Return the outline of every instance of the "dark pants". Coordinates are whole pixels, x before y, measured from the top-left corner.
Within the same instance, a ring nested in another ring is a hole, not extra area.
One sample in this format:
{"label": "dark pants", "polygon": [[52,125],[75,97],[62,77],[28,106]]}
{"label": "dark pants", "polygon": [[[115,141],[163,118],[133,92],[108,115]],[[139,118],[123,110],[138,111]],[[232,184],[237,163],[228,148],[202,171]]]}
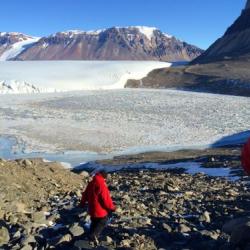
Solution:
{"label": "dark pants", "polygon": [[102,218],[91,218],[90,235],[89,233],[90,240],[95,240],[96,237],[98,240],[98,238],[104,229],[106,225],[108,220],[108,216],[106,216]]}

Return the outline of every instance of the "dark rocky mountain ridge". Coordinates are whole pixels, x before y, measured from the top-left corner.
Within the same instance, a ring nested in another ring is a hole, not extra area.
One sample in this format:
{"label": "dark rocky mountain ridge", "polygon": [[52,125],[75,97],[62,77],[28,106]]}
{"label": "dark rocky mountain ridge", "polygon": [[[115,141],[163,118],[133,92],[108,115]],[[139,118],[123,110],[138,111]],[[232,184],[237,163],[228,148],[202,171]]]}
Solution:
{"label": "dark rocky mountain ridge", "polygon": [[216,61],[221,60],[225,60],[236,59],[239,57],[244,57],[249,56],[250,52],[250,8],[245,8],[235,22],[228,28],[223,37],[219,39],[206,50],[202,55],[195,59],[192,63],[203,63]]}
{"label": "dark rocky mountain ridge", "polygon": [[12,60],[150,60],[173,61],[189,61],[200,55],[204,51],[197,47],[179,40],[173,36],[168,35],[155,28],[140,26],[135,26],[133,27],[126,27],[124,28],[114,27],[102,30],[88,32],[80,31],[69,31],[56,33],[47,37],[42,37],[41,39],[24,50]]}

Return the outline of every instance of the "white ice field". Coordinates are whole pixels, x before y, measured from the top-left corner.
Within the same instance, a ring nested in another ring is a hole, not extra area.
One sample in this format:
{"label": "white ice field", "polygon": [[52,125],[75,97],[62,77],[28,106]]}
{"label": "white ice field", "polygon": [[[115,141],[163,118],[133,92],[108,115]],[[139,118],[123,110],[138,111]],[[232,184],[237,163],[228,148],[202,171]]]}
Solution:
{"label": "white ice field", "polygon": [[[56,153],[61,152],[60,160],[75,164],[92,159],[105,158],[113,155],[158,150],[172,150],[184,148],[195,148],[204,147],[215,142],[219,144],[236,142],[247,138],[250,125],[250,98],[187,92],[172,90],[163,90],[123,89],[121,90],[106,90],[24,95],[0,95],[0,135],[17,138],[19,147],[13,147],[17,151],[21,149],[24,153],[35,152]],[[7,158],[10,153],[10,143],[3,138],[0,147]],[[49,159],[58,159],[53,155],[47,155]]]}
{"label": "white ice field", "polygon": [[152,61],[22,61],[10,61],[2,62],[0,60],[0,94],[13,93],[30,93],[53,92],[81,90],[119,89],[123,88],[128,79],[141,79],[154,69],[158,68],[169,67],[171,63]]}

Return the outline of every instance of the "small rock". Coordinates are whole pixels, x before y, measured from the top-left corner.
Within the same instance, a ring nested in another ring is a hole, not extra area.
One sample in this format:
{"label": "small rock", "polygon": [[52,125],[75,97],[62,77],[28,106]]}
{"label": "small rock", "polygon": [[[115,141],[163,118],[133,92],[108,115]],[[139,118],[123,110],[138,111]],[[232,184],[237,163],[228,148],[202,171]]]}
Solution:
{"label": "small rock", "polygon": [[3,219],[5,214],[5,213],[0,207],[0,219]]}
{"label": "small rock", "polygon": [[10,237],[9,232],[7,228],[3,226],[1,226],[0,229],[0,246],[2,246],[8,243],[10,239]]}
{"label": "small rock", "polygon": [[20,250],[32,250],[34,248],[32,246],[27,244],[28,245],[23,246]]}
{"label": "small rock", "polygon": [[74,225],[69,228],[70,233],[74,236],[72,237],[76,237],[81,235],[84,234],[84,229],[77,224],[79,223],[75,223]]}
{"label": "small rock", "polygon": [[9,210],[12,212],[17,213],[26,213],[26,205],[24,203],[13,201],[9,206]]}
{"label": "small rock", "polygon": [[36,240],[34,236],[32,235],[30,235],[26,237],[23,237],[22,241],[21,239],[21,244],[24,246],[28,245],[32,243],[36,243]]}
{"label": "small rock", "polygon": [[69,234],[65,234],[67,235],[63,235],[59,240],[57,243],[57,245],[62,243],[65,242],[70,242],[72,240],[72,236]]}
{"label": "small rock", "polygon": [[210,213],[206,211],[200,216],[199,221],[209,223],[211,223]]}
{"label": "small rock", "polygon": [[172,229],[168,224],[164,223],[162,225],[163,229],[169,233],[173,232],[172,231]]}
{"label": "small rock", "polygon": [[17,159],[16,162],[20,165],[24,166],[25,167],[31,166],[32,164],[32,162],[30,160],[26,159],[22,160],[24,159]]}
{"label": "small rock", "polygon": [[113,240],[111,237],[107,236],[106,236],[106,241],[109,245],[110,244],[114,241]]}
{"label": "small rock", "polygon": [[165,206],[165,210],[166,209],[171,211],[174,207],[174,205],[172,204],[166,204]]}
{"label": "small rock", "polygon": [[79,197],[83,196],[82,195],[82,191],[78,190],[76,192],[76,196]]}
{"label": "small rock", "polygon": [[122,247],[130,247],[131,241],[127,239],[125,239],[120,242],[120,243]]}
{"label": "small rock", "polygon": [[88,178],[90,176],[88,172],[86,171],[82,171],[80,174],[80,176],[85,177],[83,178]]}
{"label": "small rock", "polygon": [[215,240],[217,240],[219,238],[219,234],[217,232],[213,231],[211,232],[207,230],[203,230],[199,233],[201,233],[201,235],[210,237],[211,238]]}
{"label": "small rock", "polygon": [[31,166],[32,164],[32,162],[30,160],[26,159],[24,160],[23,161],[23,165],[27,166]]}
{"label": "small rock", "polygon": [[37,212],[33,213],[32,217],[34,222],[38,224],[47,224],[47,222],[45,214],[43,211],[39,211],[41,212]]}
{"label": "small rock", "polygon": [[20,236],[22,236],[20,231],[17,231],[13,236],[14,239],[18,239],[22,237]]}
{"label": "small rock", "polygon": [[191,196],[195,193],[194,192],[190,191],[186,191],[185,194],[185,196]]}
{"label": "small rock", "polygon": [[168,185],[166,185],[165,188],[168,192],[174,192],[179,191],[179,188],[177,186],[175,187]]}
{"label": "small rock", "polygon": [[117,207],[115,212],[118,214],[120,214],[124,211],[119,207]]}
{"label": "small rock", "polygon": [[88,240],[79,240],[74,243],[74,247],[78,248],[79,249],[92,249],[92,248]]}
{"label": "small rock", "polygon": [[127,201],[130,201],[130,198],[128,194],[127,194],[122,197],[122,198]]}
{"label": "small rock", "polygon": [[191,231],[191,229],[187,226],[184,224],[180,224],[178,228],[179,232],[183,233],[187,233]]}

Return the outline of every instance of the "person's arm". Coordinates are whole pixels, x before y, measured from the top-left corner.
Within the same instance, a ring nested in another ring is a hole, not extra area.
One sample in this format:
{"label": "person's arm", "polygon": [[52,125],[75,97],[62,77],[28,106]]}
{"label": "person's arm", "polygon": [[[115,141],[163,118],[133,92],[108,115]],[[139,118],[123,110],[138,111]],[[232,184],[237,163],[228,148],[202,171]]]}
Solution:
{"label": "person's arm", "polygon": [[86,189],[82,194],[81,200],[80,203],[80,207],[84,208],[82,207],[84,207],[86,202],[87,202],[88,198],[88,196],[89,184]]}
{"label": "person's arm", "polygon": [[105,185],[107,184],[104,184],[100,186],[100,200],[101,204],[106,211],[107,209],[107,212],[114,212],[116,208],[115,207],[115,206],[110,195],[110,192],[107,186]]}

